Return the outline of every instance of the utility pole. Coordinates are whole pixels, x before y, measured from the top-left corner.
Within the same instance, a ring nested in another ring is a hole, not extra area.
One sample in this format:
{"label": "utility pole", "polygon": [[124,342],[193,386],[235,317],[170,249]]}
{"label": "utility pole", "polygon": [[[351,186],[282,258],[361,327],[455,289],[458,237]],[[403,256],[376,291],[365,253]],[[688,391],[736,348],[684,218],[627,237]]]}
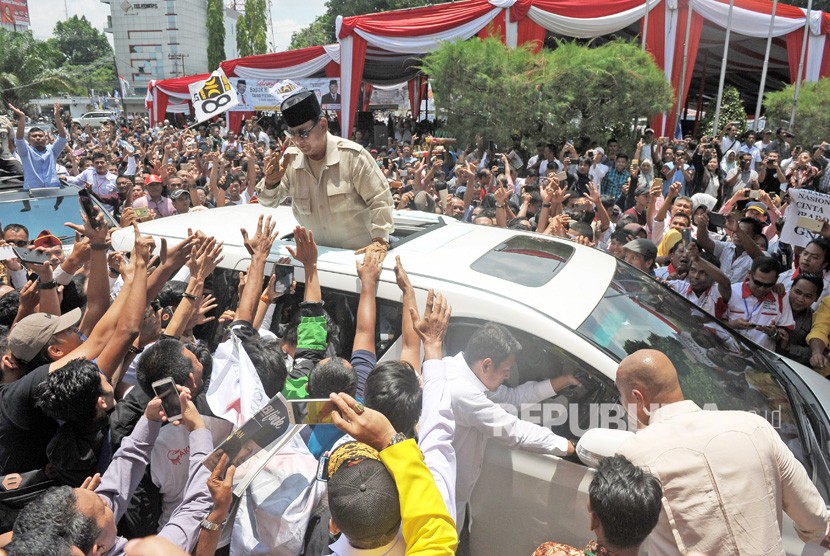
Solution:
{"label": "utility pole", "polygon": [[189,57],[189,54],[177,53],[169,53],[167,58],[174,61],[174,72],[176,77],[179,77],[180,75],[178,71],[178,61],[181,60],[182,70],[181,76],[186,75],[185,66],[185,58]]}

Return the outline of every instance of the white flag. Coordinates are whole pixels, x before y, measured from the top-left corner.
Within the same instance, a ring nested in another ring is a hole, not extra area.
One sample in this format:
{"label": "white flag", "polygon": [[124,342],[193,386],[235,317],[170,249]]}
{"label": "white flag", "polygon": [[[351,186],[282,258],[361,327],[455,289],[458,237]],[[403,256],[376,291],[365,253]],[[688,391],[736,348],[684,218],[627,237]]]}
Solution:
{"label": "white flag", "polygon": [[193,83],[188,86],[197,121],[201,122],[225,112],[239,103],[236,89],[232,87],[223,70],[219,68],[211,74],[207,80]]}
{"label": "white flag", "polygon": [[124,75],[119,75],[119,79],[121,90],[121,94],[122,98],[126,98],[128,92],[130,87],[128,81],[122,76]]}
{"label": "white flag", "polygon": [[281,104],[285,99],[303,90],[302,86],[290,80],[286,79],[277,83],[269,89],[269,93]]}
{"label": "white flag", "polygon": [[256,370],[237,336],[233,332],[228,340],[219,345],[214,357],[214,368],[207,394],[207,401],[214,415],[225,419],[240,427],[263,407],[269,400]]}

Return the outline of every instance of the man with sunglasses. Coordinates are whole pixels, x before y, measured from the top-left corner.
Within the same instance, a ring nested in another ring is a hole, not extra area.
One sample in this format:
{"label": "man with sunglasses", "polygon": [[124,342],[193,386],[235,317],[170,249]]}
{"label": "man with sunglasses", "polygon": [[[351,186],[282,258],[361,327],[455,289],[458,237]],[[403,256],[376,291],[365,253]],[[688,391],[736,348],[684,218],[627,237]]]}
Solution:
{"label": "man with sunglasses", "polygon": [[795,324],[790,306],[785,296],[775,291],[779,273],[779,266],[777,260],[767,256],[761,256],[754,259],[746,280],[742,283],[732,285],[732,291],[728,306],[728,321],[731,326],[749,339],[768,349],[774,349],[781,330],[792,330]]}
{"label": "man with sunglasses", "polygon": [[281,110],[288,127],[286,134],[290,140],[284,154],[274,153],[266,161],[264,179],[257,185],[258,203],[269,207],[278,206],[283,199],[290,196],[295,217],[300,225],[311,229],[318,244],[352,249],[365,248],[385,255],[389,245],[389,235],[394,229],[392,218],[393,200],[387,181],[371,154],[357,143],[331,135],[328,130],[328,123],[313,91],[304,91],[290,97],[282,103]]}

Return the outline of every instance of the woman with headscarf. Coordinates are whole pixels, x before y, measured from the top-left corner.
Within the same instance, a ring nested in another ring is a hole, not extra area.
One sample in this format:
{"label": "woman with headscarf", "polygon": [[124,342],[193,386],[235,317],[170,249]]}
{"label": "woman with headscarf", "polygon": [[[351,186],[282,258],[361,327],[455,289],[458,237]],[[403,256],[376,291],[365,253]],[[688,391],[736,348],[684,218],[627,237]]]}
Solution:
{"label": "woman with headscarf", "polygon": [[721,160],[720,165],[722,172],[726,175],[733,169],[737,167],[737,154],[735,150],[728,150]]}

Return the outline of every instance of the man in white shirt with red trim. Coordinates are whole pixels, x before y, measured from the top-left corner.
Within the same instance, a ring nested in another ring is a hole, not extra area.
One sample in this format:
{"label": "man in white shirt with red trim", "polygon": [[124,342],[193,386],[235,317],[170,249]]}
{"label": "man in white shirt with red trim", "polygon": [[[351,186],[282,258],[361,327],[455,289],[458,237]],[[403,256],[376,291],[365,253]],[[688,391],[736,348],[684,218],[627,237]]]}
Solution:
{"label": "man in white shirt with red trim", "polygon": [[742,283],[732,285],[732,293],[728,308],[728,321],[731,326],[749,339],[768,349],[775,349],[775,343],[779,336],[779,329],[792,330],[795,324],[789,304],[785,301],[785,296],[775,292],[779,271],[778,261],[770,257],[762,256],[754,259],[746,280]]}
{"label": "man in white shirt with red trim", "polygon": [[695,243],[688,247],[689,269],[686,280],[668,280],[666,285],[708,313],[719,318],[725,313],[732,294],[732,288],[728,277],[719,270],[720,264],[719,260],[710,253],[699,251]]}

